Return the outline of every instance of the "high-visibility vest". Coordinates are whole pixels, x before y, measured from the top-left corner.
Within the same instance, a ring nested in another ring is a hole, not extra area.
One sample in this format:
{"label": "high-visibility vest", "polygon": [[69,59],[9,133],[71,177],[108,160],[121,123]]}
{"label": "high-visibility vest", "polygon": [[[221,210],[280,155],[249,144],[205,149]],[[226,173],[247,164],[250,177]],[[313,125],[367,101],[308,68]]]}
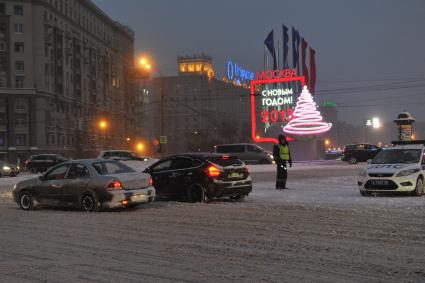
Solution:
{"label": "high-visibility vest", "polygon": [[278,147],[279,145],[279,157],[283,160],[288,161],[290,158],[289,151],[289,147],[286,145],[280,145],[279,143]]}

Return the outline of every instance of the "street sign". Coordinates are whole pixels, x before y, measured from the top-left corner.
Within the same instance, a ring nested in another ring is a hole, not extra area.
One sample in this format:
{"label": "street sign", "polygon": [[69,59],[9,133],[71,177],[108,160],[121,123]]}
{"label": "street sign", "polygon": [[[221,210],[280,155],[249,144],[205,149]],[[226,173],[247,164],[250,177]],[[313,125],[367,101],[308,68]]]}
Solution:
{"label": "street sign", "polygon": [[167,136],[160,136],[160,144],[167,144]]}

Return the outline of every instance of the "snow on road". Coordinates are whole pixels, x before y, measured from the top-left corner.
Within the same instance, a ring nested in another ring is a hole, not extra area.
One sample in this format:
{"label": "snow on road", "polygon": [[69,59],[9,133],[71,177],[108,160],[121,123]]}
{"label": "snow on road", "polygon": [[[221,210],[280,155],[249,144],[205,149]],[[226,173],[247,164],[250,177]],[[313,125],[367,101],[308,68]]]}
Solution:
{"label": "snow on road", "polygon": [[[294,163],[294,166],[289,170],[288,190],[276,190],[274,181],[275,175],[275,165],[250,165],[249,169],[253,177],[254,182],[253,191],[246,200],[246,204],[263,204],[267,203],[298,204],[305,204],[319,206],[338,206],[355,208],[360,207],[403,208],[412,208],[425,205],[425,197],[415,197],[403,195],[380,195],[368,197],[362,197],[359,193],[357,186],[357,170],[365,165],[352,166],[345,163],[332,162],[316,162]],[[28,174],[22,174],[16,177],[4,177],[0,179],[0,201],[11,200],[11,190],[17,182],[31,178],[36,178],[38,175]],[[141,168],[140,164],[132,164],[137,169]]]}

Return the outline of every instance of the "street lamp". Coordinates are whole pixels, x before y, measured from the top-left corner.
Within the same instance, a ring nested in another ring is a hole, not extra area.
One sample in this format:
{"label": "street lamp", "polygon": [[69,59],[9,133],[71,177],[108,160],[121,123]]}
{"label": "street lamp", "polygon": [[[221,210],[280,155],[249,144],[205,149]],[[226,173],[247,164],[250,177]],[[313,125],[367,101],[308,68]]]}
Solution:
{"label": "street lamp", "polygon": [[[102,136],[99,140],[100,140],[100,143],[103,148],[105,148],[106,138],[105,132],[108,126],[108,122],[107,121],[102,119],[98,122],[98,126],[100,129],[102,133]],[[102,143],[102,138],[103,136],[103,141]],[[103,144],[103,147],[102,145]]]}
{"label": "street lamp", "polygon": [[[159,74],[160,86],[160,137],[164,136],[164,88],[161,70],[157,66],[155,69],[157,70]],[[143,70],[147,72],[151,72],[152,66],[148,59],[144,58],[146,57],[142,57],[139,59],[139,63]],[[161,158],[164,154],[164,148],[160,146],[161,150]]]}

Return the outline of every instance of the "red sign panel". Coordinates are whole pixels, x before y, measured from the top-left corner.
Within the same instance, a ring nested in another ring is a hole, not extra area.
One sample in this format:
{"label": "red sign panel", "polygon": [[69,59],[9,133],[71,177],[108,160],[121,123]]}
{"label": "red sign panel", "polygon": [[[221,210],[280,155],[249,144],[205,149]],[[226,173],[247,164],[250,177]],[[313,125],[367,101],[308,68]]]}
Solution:
{"label": "red sign panel", "polygon": [[[302,86],[305,84],[305,76],[297,76],[295,69],[285,69],[283,70],[272,70],[260,72],[257,73],[257,79],[251,81],[250,85],[251,103],[251,119],[252,137],[255,142],[271,142],[278,143],[277,137],[264,136],[257,131],[257,126],[261,126],[264,131],[268,128],[281,125],[291,119],[293,111],[293,106],[295,103],[293,95],[296,95],[294,88],[287,87],[290,83]],[[261,93],[256,95],[256,91]]]}

